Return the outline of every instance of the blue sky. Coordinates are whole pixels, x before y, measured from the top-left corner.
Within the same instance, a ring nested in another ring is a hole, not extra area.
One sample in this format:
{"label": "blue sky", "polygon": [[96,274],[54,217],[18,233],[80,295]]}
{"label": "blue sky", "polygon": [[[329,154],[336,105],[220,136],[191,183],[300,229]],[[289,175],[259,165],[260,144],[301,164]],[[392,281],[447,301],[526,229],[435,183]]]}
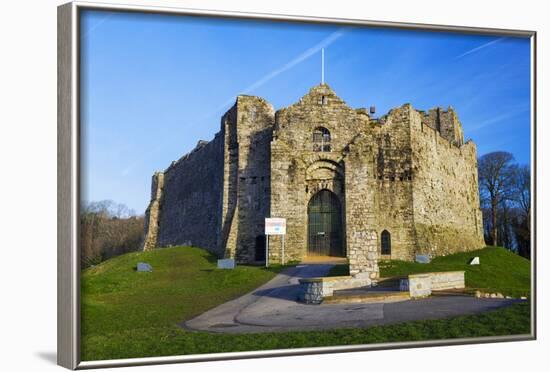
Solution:
{"label": "blue sky", "polygon": [[392,108],[409,102],[417,109],[427,109],[437,106],[455,108],[464,127],[465,137],[473,139],[478,147],[478,155],[499,150],[511,151],[519,163],[530,164],[530,44],[529,39],[445,33],[244,20],[227,20],[199,17],[84,11],[81,20],[81,77],[82,199],[89,201],[110,199],[143,213],[149,201],[151,176],[155,170],[162,170],[193,148],[200,139],[210,140],[219,129],[221,115],[233,104],[237,94],[250,94],[264,97],[277,109],[294,103],[321,79],[321,48],[325,47],[325,81],[352,107],[376,106],[378,115],[383,115]]}

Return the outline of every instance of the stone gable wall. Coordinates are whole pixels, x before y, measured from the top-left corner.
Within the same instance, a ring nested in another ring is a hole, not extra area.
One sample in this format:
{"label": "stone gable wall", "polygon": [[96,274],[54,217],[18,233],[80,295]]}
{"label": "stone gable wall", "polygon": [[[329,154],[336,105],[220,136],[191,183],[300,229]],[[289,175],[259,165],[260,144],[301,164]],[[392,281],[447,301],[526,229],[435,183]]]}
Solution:
{"label": "stone gable wall", "polygon": [[[301,260],[307,253],[308,234],[307,227],[307,213],[309,200],[318,190],[327,189],[335,193],[343,207],[342,212],[343,219],[342,223],[345,229],[346,204],[345,197],[344,150],[359,130],[367,130],[368,116],[357,112],[349,107],[326,85],[315,86],[298,103],[277,111],[271,149],[271,216],[287,218],[287,234],[285,238],[285,260]],[[323,127],[329,130],[331,136],[331,152],[321,152],[313,151],[313,130],[318,127]],[[270,259],[276,262],[280,261],[281,247],[281,238],[273,235],[270,239]]]}

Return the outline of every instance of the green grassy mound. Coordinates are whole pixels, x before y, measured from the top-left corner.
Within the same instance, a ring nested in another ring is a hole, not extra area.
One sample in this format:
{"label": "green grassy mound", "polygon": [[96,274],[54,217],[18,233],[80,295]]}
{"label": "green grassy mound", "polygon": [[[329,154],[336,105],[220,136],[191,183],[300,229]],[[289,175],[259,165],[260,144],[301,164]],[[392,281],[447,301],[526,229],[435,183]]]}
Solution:
{"label": "green grassy mound", "polygon": [[[216,270],[216,258],[203,250],[189,247],[175,247],[146,252],[131,253],[111,259],[97,266],[84,270],[82,274],[82,360],[94,360],[259,350],[388,342],[518,334],[529,334],[530,317],[528,304],[517,304],[507,308],[476,315],[443,320],[414,322],[363,329],[231,335],[188,331],[180,328],[177,324],[231,299],[250,291],[272,278],[281,267],[266,269],[262,267],[239,266],[234,270]],[[153,266],[153,272],[135,272],[136,262],[147,262]],[[397,270],[400,266],[394,265],[391,270]],[[482,266],[485,260],[481,257]]]}
{"label": "green grassy mound", "polygon": [[[530,261],[501,247],[487,247],[480,250],[454,254],[442,257],[436,257],[428,264],[395,260],[386,260],[379,263],[381,277],[400,276],[419,273],[460,270],[465,271],[465,277],[466,285],[469,290],[480,290],[484,292],[496,292],[515,297],[530,296]],[[347,265],[336,265],[329,275],[348,275],[349,270]],[[476,256],[480,257],[480,265],[468,265],[469,261]]]}
{"label": "green grassy mound", "polygon": [[[109,334],[114,336],[123,331],[139,332],[143,330],[151,331],[159,327],[171,327],[185,319],[189,319],[211,308],[251,291],[275,276],[280,267],[266,269],[262,267],[240,266],[233,270],[216,269],[217,258],[203,249],[188,247],[174,247],[145,252],[135,252],[116,257],[83,271],[81,278],[82,317],[81,328],[88,341],[92,336]],[[135,269],[138,262],[146,262],[152,265],[153,272],[137,272]],[[88,345],[85,338],[83,344],[84,354]]]}

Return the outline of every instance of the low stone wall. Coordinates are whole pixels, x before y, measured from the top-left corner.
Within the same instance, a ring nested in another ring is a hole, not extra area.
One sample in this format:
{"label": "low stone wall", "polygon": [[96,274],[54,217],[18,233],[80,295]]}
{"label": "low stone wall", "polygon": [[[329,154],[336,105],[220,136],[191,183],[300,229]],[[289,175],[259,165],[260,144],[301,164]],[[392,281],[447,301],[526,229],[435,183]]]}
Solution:
{"label": "low stone wall", "polygon": [[[416,274],[412,274],[405,278],[401,278],[399,282],[399,291],[409,291],[411,298],[421,298],[430,296],[432,291],[456,289],[465,289],[464,271],[452,271],[450,272],[436,272]],[[368,278],[347,276],[336,276],[334,277],[304,278],[299,280],[302,289],[301,293],[300,300],[308,304],[318,304],[322,303],[325,297],[332,296],[334,291],[338,290],[372,286],[378,283]]]}
{"label": "low stone wall", "polygon": [[409,290],[411,298],[417,298],[426,297],[431,295],[432,291],[441,290],[460,289],[464,289],[465,287],[464,271],[453,271],[449,272],[437,272],[417,274],[410,275],[406,278],[400,280],[400,290]]}
{"label": "low stone wall", "polygon": [[431,273],[432,283],[432,290],[437,290],[460,289],[465,289],[465,282],[464,271],[453,271],[451,272],[443,272]]}
{"label": "low stone wall", "polygon": [[334,277],[306,278],[299,280],[302,289],[301,293],[302,293],[300,300],[309,304],[320,304],[325,297],[332,296],[335,290],[355,288],[369,286],[373,283],[370,278],[357,278],[350,276],[336,276]]}
{"label": "low stone wall", "polygon": [[432,285],[432,279],[430,274],[417,274],[415,275],[409,275],[408,280],[408,287],[410,294],[412,298],[426,297],[431,295]]}

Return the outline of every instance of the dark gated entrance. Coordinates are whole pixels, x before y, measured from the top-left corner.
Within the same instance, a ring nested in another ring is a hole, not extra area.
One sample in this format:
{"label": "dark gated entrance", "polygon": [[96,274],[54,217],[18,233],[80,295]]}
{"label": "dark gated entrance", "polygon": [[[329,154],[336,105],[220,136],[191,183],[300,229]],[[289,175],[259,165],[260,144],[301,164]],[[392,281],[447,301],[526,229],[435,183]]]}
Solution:
{"label": "dark gated entrance", "polygon": [[342,240],[342,227],[341,206],[337,196],[329,190],[324,189],[312,196],[308,206],[308,255],[344,256]]}

